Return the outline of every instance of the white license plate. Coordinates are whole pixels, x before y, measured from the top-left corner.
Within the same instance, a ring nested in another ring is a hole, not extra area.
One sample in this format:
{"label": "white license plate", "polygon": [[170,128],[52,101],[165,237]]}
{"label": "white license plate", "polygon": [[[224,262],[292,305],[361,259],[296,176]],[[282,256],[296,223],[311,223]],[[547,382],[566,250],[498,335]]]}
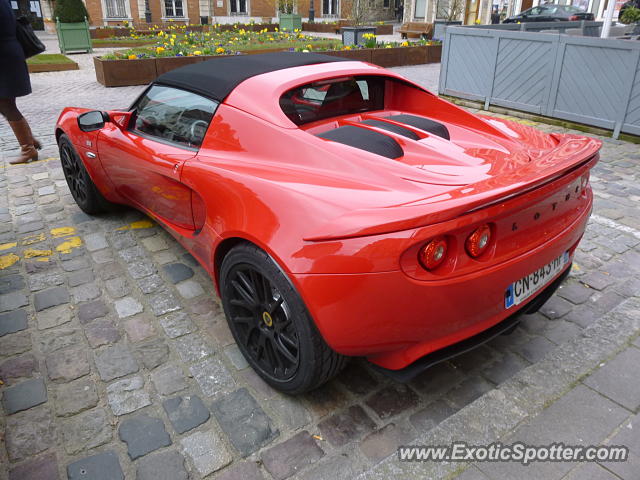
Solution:
{"label": "white license plate", "polygon": [[507,289],[505,296],[505,308],[509,308],[516,305],[520,304],[542,288],[552,280],[558,273],[562,271],[569,261],[569,253],[567,251],[547,264],[530,274],[512,283]]}

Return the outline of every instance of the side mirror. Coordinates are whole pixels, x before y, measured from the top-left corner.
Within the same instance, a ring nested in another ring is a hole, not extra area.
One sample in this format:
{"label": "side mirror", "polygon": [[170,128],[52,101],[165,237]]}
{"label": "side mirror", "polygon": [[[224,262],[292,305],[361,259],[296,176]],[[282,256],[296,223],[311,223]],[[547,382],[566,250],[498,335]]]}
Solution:
{"label": "side mirror", "polygon": [[78,125],[80,129],[85,132],[89,132],[101,129],[104,127],[105,123],[109,121],[109,116],[105,112],[99,111],[90,111],[82,114],[77,118]]}

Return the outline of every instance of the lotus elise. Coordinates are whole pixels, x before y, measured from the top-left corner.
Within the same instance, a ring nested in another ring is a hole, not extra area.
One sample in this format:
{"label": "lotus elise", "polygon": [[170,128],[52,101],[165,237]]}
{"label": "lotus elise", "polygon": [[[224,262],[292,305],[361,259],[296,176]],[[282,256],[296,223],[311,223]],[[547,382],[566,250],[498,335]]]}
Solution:
{"label": "lotus elise", "polygon": [[311,390],[335,376],[352,356],[364,357],[387,374],[403,381],[437,362],[465,351],[515,327],[521,313],[537,311],[567,275],[593,205],[588,173],[599,159],[600,142],[580,135],[547,133],[508,120],[473,114],[456,106],[391,71],[366,63],[317,54],[286,52],[205,60],[160,75],[127,110],[108,111],[68,108],[61,113],[56,128],[62,166],[73,197],[81,209],[92,215],[124,203],[145,212],[163,226],[201,263],[215,282],[233,337],[249,363],[264,380],[277,389],[293,394]]}

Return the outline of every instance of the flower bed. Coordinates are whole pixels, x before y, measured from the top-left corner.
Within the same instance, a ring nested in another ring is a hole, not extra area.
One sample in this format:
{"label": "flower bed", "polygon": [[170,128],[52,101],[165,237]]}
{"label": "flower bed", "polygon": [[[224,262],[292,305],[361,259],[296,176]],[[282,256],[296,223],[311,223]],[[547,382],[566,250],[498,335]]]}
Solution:
{"label": "flower bed", "polygon": [[62,54],[40,54],[27,59],[27,64],[29,73],[37,73],[58,71],[75,70],[79,69],[78,64]]}
{"label": "flower bed", "polygon": [[340,45],[339,40],[312,37],[299,32],[269,32],[264,29],[258,32],[249,31],[242,29],[231,31],[220,31],[210,32],[168,33],[161,31],[156,35],[154,45],[115,52],[104,56],[104,60],[152,58],[184,56],[229,55],[250,51],[315,50],[334,49]]}
{"label": "flower bed", "polygon": [[163,73],[188,64],[219,56],[243,54],[254,54],[278,51],[315,51],[350,59],[369,62],[385,67],[421,64],[439,60],[441,46],[435,42],[378,42],[376,36],[372,34],[365,35],[365,46],[343,46],[336,40],[310,37],[300,32],[269,32],[264,29],[258,33],[240,29],[226,32],[192,32],[180,34],[161,31],[157,34],[155,46],[149,47],[142,47],[119,51],[100,57],[94,57],[97,80],[105,86],[117,86],[147,84]]}
{"label": "flower bed", "polygon": [[267,24],[241,24],[238,23],[234,24],[198,25],[178,25],[174,24],[154,25],[138,25],[134,28],[120,27],[102,27],[90,30],[91,39],[106,39],[114,37],[123,37],[131,35],[137,35],[141,36],[150,35],[156,35],[159,31],[184,33],[189,32],[198,32],[233,31],[241,28],[248,31],[261,31],[265,29],[268,31],[275,31],[279,25],[273,23]]}

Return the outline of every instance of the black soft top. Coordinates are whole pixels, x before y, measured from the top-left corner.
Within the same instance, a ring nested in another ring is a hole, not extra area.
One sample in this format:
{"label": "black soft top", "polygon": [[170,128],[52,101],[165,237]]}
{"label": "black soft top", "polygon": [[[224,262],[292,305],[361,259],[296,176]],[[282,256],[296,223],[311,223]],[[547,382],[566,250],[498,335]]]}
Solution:
{"label": "black soft top", "polygon": [[293,67],[316,64],[349,60],[347,59],[314,53],[296,52],[275,52],[271,53],[248,55],[240,55],[220,58],[192,64],[170,71],[159,76],[155,83],[184,89],[222,102],[232,91],[235,87],[248,78],[270,72]]}

